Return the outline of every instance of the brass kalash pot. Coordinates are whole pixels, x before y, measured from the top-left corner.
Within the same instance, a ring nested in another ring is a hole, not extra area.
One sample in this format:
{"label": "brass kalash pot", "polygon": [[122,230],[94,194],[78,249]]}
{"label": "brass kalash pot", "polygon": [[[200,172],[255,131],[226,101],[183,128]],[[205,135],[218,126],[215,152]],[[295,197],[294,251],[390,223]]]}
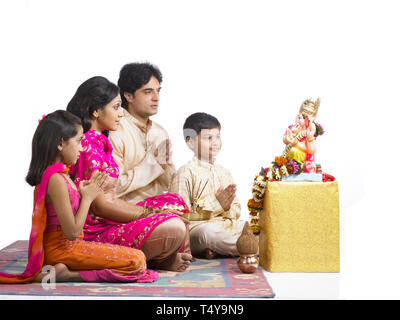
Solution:
{"label": "brass kalash pot", "polygon": [[238,239],[236,243],[237,248],[240,255],[240,257],[237,262],[240,270],[244,273],[251,273],[255,272],[259,265],[259,262],[257,258],[257,254],[259,245],[258,244],[258,240],[252,231],[250,227],[248,222],[246,222],[243,229],[242,233]]}

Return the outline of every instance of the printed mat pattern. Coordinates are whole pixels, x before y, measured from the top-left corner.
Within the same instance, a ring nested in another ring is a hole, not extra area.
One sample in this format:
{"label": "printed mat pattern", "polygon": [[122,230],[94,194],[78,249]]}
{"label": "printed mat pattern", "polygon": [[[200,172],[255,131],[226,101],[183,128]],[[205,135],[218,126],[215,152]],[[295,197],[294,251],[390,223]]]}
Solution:
{"label": "printed mat pattern", "polygon": [[[40,283],[9,285],[10,284],[0,284],[0,295],[24,295],[47,296],[113,296],[164,297],[186,297],[209,298],[215,297],[220,298],[271,298],[275,296],[260,267],[255,273],[249,274],[242,273],[237,266],[237,258],[212,259],[211,260],[197,259],[191,265],[189,271],[182,273],[167,271],[159,271],[159,279],[152,283],[89,283],[79,282],[57,283],[54,289],[44,286]],[[27,261],[27,254],[28,240],[19,240],[0,251],[0,271],[15,274],[23,272]]]}

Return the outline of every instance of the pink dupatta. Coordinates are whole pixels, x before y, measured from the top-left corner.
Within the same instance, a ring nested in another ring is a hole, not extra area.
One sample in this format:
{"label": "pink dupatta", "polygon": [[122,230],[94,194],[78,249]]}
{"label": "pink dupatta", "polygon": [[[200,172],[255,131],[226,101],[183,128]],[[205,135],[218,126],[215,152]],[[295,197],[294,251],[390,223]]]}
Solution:
{"label": "pink dupatta", "polygon": [[28,262],[24,272],[20,274],[14,274],[0,273],[0,283],[23,283],[32,282],[38,275],[42,269],[44,257],[43,242],[43,234],[46,227],[47,212],[45,205],[45,199],[48,182],[50,178],[54,173],[61,172],[68,172],[68,168],[65,164],[59,163],[55,163],[46,169],[43,174],[42,179],[39,185],[35,187],[34,196],[34,206],[32,218],[32,226],[29,240],[28,255]]}

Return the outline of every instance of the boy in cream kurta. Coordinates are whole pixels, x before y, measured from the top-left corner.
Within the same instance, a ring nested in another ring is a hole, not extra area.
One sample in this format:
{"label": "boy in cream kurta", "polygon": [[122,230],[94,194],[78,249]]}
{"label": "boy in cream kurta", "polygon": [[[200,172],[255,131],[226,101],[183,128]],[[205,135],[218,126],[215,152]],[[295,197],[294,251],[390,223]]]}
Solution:
{"label": "boy in cream kurta", "polygon": [[[193,159],[179,169],[172,179],[169,191],[180,194],[190,207],[190,194],[201,194],[198,200],[199,207],[203,210],[211,211],[211,216],[202,220],[190,221],[190,238],[192,254],[200,254],[204,253],[206,258],[213,258],[217,254],[234,256],[238,255],[236,242],[242,231],[245,222],[238,220],[240,216],[240,204],[236,196],[236,186],[229,171],[220,165],[215,164],[215,158],[221,147],[220,124],[216,118],[204,113],[195,113],[187,118],[184,125],[184,135],[187,145],[194,153]],[[189,192],[188,183],[192,191]]]}

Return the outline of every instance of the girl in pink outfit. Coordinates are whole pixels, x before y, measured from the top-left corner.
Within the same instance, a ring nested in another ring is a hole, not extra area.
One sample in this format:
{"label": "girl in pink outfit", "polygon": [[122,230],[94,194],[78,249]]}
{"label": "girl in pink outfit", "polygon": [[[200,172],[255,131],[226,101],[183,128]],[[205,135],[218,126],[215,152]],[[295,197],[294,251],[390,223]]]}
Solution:
{"label": "girl in pink outfit", "polygon": [[146,260],[144,254],[139,250],[122,246],[83,241],[83,228],[90,204],[102,191],[101,187],[105,179],[104,173],[97,173],[88,180],[82,180],[77,188],[70,179],[68,175],[68,166],[75,164],[82,149],[81,144],[83,133],[80,119],[69,112],[58,110],[44,117],[39,123],[32,141],[32,159],[26,180],[30,185],[35,186],[34,207],[32,218],[32,227],[29,240],[28,255],[28,262],[25,270],[21,275],[0,273],[0,283],[23,283],[42,280],[45,274],[40,274],[43,265],[54,265],[57,282],[68,281],[107,282],[154,282],[157,278],[157,273],[146,269]]}
{"label": "girl in pink outfit", "polygon": [[188,212],[188,208],[183,199],[177,194],[165,194],[145,199],[135,205],[117,198],[116,193],[116,186],[119,173],[119,169],[112,156],[112,147],[107,137],[109,131],[117,130],[119,126],[119,121],[123,114],[121,106],[121,100],[118,87],[103,77],[93,77],[81,84],[66,109],[81,118],[83,124],[84,136],[82,143],[83,150],[75,166],[71,167],[70,174],[77,186],[82,180],[87,180],[96,172],[106,172],[107,178],[103,187],[104,193],[96,197],[90,208],[90,214],[87,218],[84,230],[86,240],[115,244],[141,249],[145,253],[148,265],[156,268],[177,271],[185,271],[189,265],[192,258],[189,245],[189,239],[186,220],[179,216],[184,212]]}

